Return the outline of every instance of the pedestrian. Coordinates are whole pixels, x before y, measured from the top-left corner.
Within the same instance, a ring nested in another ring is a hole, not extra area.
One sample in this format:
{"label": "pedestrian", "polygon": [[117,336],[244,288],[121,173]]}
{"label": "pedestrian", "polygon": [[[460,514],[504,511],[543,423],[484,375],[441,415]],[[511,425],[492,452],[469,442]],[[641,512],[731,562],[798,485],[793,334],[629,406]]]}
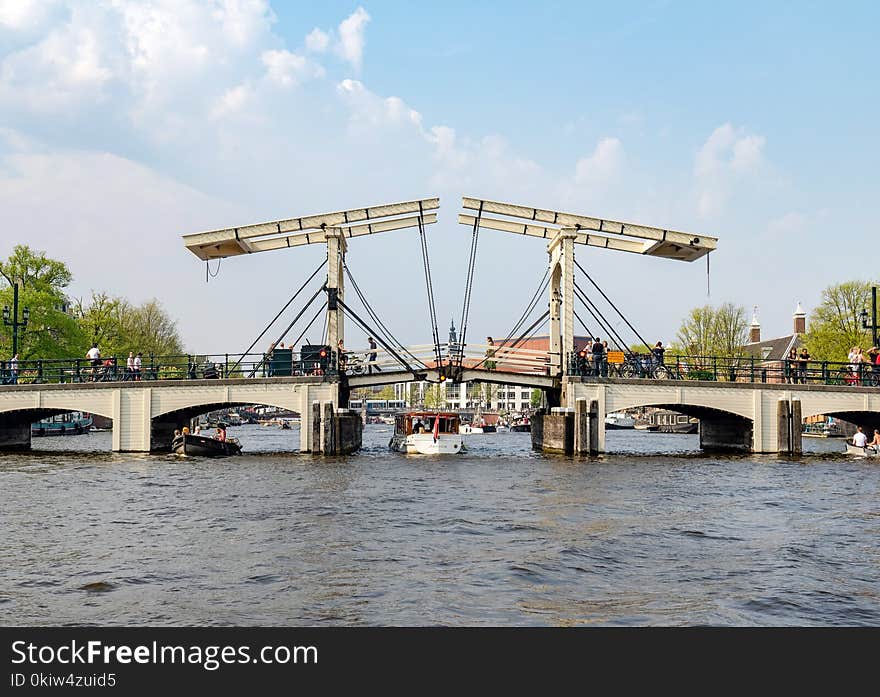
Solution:
{"label": "pedestrian", "polygon": [[593,375],[598,376],[603,376],[602,371],[604,363],[604,347],[599,337],[595,337],[592,347]]}
{"label": "pedestrian", "polygon": [[346,352],[343,340],[339,338],[337,345],[337,356],[338,370],[340,373],[344,373],[346,368]]}
{"label": "pedestrian", "polygon": [[807,380],[808,362],[811,357],[806,348],[807,347],[802,347],[799,357],[798,365],[799,369],[800,384],[806,384]]}
{"label": "pedestrian", "polygon": [[652,353],[654,360],[656,366],[664,365],[664,357],[665,349],[663,346],[661,341],[658,341],[652,349]]}
{"label": "pedestrian", "polygon": [[90,362],[92,367],[91,376],[92,382],[97,378],[97,369],[101,362],[101,355],[97,345],[97,343],[93,343],[91,348],[87,351],[86,357]]}
{"label": "pedestrian", "polygon": [[133,379],[134,373],[134,353],[130,350],[126,363],[126,367],[125,380],[129,381]]}
{"label": "pedestrian", "polygon": [[492,337],[487,337],[487,343],[488,347],[485,353],[485,366],[487,371],[495,371],[497,367],[496,361],[489,359],[494,359],[496,352],[495,344]]}
{"label": "pedestrian", "polygon": [[138,352],[135,356],[133,362],[133,375],[135,381],[141,381],[142,352]]}
{"label": "pedestrian", "polygon": [[376,351],[378,347],[376,342],[373,337],[369,336],[368,340],[370,351],[368,358],[368,374],[372,374],[374,367],[377,372],[381,372],[381,368],[377,365],[375,365],[377,358],[377,353]]}
{"label": "pedestrian", "polygon": [[19,359],[19,355],[20,354],[16,353],[9,362],[10,384],[17,384],[18,371]]}
{"label": "pedestrian", "polygon": [[792,383],[796,382],[797,372],[797,351],[795,348],[791,348],[787,357],[784,362],[784,375],[786,383]]}

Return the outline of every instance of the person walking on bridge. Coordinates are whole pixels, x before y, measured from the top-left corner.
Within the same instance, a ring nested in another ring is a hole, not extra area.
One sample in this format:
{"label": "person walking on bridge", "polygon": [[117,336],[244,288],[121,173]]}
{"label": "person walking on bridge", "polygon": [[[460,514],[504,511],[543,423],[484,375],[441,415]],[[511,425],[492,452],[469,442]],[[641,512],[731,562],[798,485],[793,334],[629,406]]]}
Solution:
{"label": "person walking on bridge", "polygon": [[374,367],[377,372],[381,372],[381,368],[377,365],[375,365],[377,358],[377,353],[376,351],[378,347],[376,342],[373,337],[369,336],[368,340],[370,351],[368,358],[368,374],[372,374]]}
{"label": "person walking on bridge", "polygon": [[18,371],[19,359],[19,355],[17,352],[11,359],[8,364],[9,368],[9,384],[17,384]]}

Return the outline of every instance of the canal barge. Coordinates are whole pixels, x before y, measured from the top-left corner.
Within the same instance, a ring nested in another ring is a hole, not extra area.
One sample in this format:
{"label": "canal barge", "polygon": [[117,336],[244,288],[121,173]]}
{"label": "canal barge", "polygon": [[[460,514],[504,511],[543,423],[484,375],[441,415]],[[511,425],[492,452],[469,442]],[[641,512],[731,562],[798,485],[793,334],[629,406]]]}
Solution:
{"label": "canal barge", "polygon": [[459,430],[460,425],[458,413],[452,412],[421,412],[415,411],[395,415],[395,431],[388,446],[394,451],[409,454],[456,454],[462,452],[463,440]]}

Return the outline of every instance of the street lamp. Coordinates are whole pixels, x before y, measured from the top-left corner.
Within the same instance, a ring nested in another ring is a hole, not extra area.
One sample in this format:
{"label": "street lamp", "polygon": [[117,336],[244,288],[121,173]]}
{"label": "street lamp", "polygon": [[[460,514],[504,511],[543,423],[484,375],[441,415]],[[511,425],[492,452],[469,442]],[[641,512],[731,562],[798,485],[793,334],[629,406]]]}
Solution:
{"label": "street lamp", "polygon": [[868,314],[867,310],[863,308],[859,313],[863,329],[872,329],[872,346],[878,346],[877,321],[877,286],[872,286],[872,311],[871,315],[872,319],[872,323],[868,325]]}
{"label": "street lamp", "polygon": [[26,306],[23,310],[21,322],[18,318],[19,292],[18,283],[13,283],[13,306],[11,314],[9,306],[4,306],[2,313],[4,326],[12,326],[12,355],[16,356],[18,352],[18,339],[19,327],[23,331],[29,323],[30,311]]}

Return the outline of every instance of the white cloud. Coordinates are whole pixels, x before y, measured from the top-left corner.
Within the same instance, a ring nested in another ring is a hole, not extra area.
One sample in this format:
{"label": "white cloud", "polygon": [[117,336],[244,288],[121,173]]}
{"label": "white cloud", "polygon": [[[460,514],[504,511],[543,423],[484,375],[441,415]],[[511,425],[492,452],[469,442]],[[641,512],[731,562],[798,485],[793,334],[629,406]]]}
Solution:
{"label": "white cloud", "polygon": [[305,43],[306,49],[312,52],[321,53],[325,52],[329,46],[330,40],[330,36],[320,29],[316,27],[306,36]]}
{"label": "white cloud", "polygon": [[217,99],[211,112],[211,118],[216,120],[224,118],[239,112],[243,110],[252,94],[252,89],[249,84],[244,83],[227,90]]}
{"label": "white cloud", "polygon": [[706,217],[716,216],[723,212],[738,183],[759,170],[763,162],[763,149],[766,141],[763,136],[747,133],[743,127],[736,128],[729,122],[715,129],[698,151],[695,158],[694,171],[698,189],[698,209],[701,216]]}
{"label": "white cloud", "polygon": [[362,7],[358,7],[350,16],[341,22],[338,28],[339,40],[336,50],[343,59],[347,61],[358,71],[361,67],[365,42],[365,29],[371,18],[369,14]]}
{"label": "white cloud", "polygon": [[305,57],[285,50],[269,50],[262,53],[261,59],[267,69],[266,76],[272,82],[285,87],[290,87],[301,83],[306,80],[323,76],[325,70],[319,65],[314,63]]}
{"label": "white cloud", "polygon": [[786,237],[796,235],[803,231],[808,220],[804,214],[795,211],[791,211],[778,218],[771,220],[767,226],[767,233],[772,236]]}
{"label": "white cloud", "polygon": [[623,148],[620,140],[613,137],[605,137],[598,142],[592,154],[577,161],[575,168],[575,182],[580,185],[589,185],[593,186],[605,184],[619,173],[623,160]]}

